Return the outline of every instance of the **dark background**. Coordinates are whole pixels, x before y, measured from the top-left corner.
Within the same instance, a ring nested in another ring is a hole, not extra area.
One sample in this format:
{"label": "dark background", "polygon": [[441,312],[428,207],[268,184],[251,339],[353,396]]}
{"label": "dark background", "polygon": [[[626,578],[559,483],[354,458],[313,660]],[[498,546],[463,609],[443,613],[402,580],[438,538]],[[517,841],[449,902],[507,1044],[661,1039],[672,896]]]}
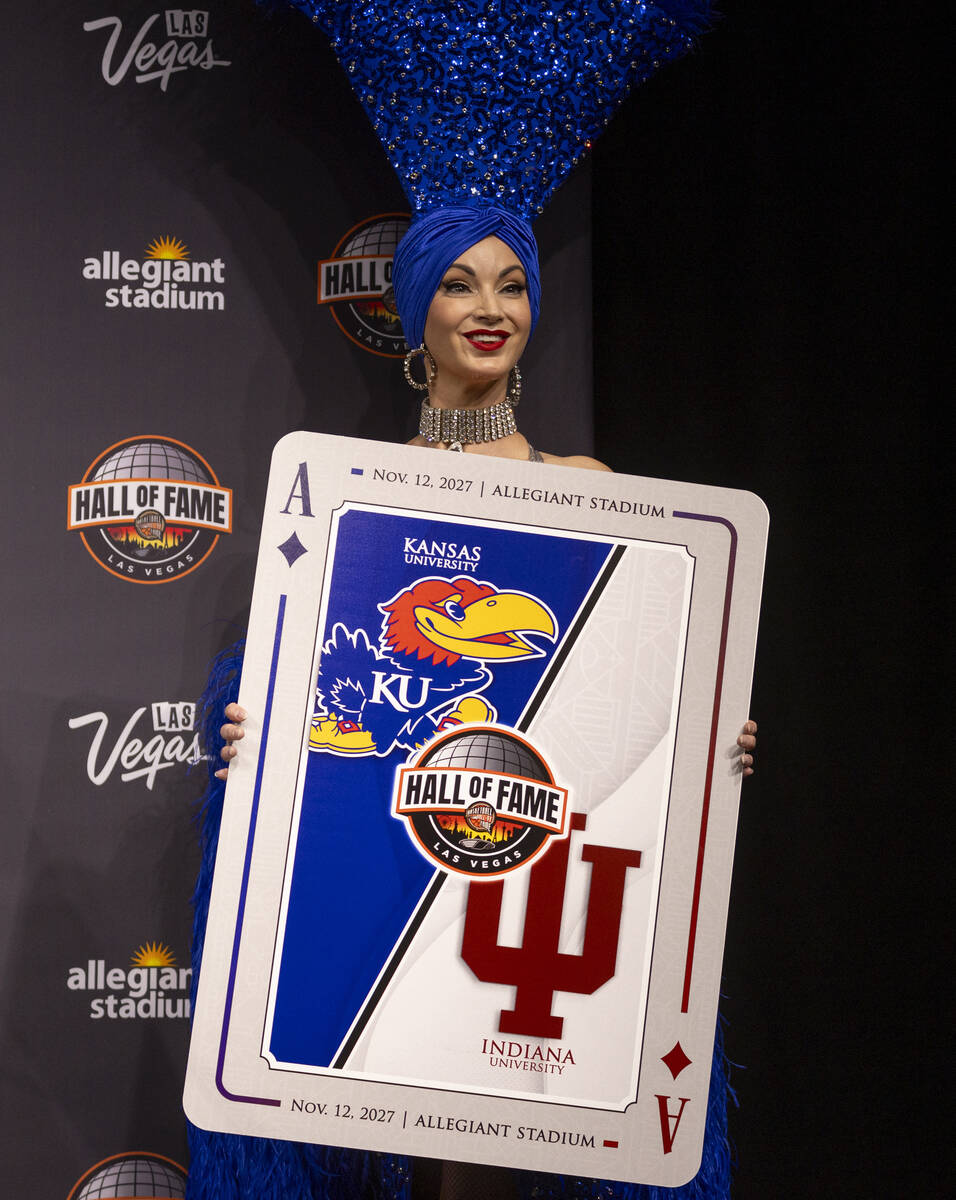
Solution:
{"label": "dark background", "polygon": [[[925,44],[938,36],[918,6],[725,1],[722,19],[694,54],[641,88],[538,223],[546,302],[526,366],[521,423],[533,442],[557,454],[590,451],[593,347],[594,452],[618,471],[751,489],[770,507],[771,533],[752,713],[761,725],[757,775],[745,785],[725,969],[725,1013],[741,1108],[733,1115],[738,1198],[947,1196],[937,1141],[949,1018],[941,883],[949,858],[943,591],[949,553],[939,515],[947,466],[921,345],[936,306],[918,251],[932,240],[928,171],[934,136],[919,82]],[[102,709],[114,736],[140,705],[198,696],[210,655],[245,626],[270,445],[295,427],[393,440],[410,436],[413,406],[398,365],[353,346],[315,301],[315,266],[356,222],[405,207],[398,183],[330,51],[298,15],[268,21],[248,0],[210,0],[210,30],[224,68],[172,77],[167,92],[128,79],[110,88],[99,73],[105,33],[84,33],[82,22],[117,13],[129,35],[162,6],[153,0],[40,1],[6,12],[0,67],[7,186],[0,192],[0,368],[6,525],[0,730],[5,822],[0,847],[0,1110],[6,1187],[27,1200],[66,1197],[81,1175],[108,1156],[148,1149],[185,1162],[181,1093],[187,1022],[91,1022],[88,995],[67,990],[68,969],[96,958],[121,967],[144,941],[161,941],[186,963],[196,854],[192,817],[202,784],[185,770],[164,772],[153,791],[114,776],[97,788],[86,775],[89,735],[68,729],[68,719]],[[64,525],[66,490],[111,443],[149,432],[181,439],[206,457],[235,498],[235,527],[197,572],[160,588],[135,587],[103,572]],[[226,310],[205,315],[106,310],[101,286],[81,278],[83,259],[111,248],[135,258],[158,236],[183,238],[196,260],[224,259]]]}
{"label": "dark background", "polygon": [[731,1120],[739,1158],[735,1195],[743,1200],[771,1197],[949,1195],[948,1172],[939,1165],[941,1068],[949,1021],[938,983],[947,973],[941,882],[949,868],[951,773],[939,734],[952,723],[943,684],[947,646],[940,634],[948,550],[940,514],[945,466],[937,399],[928,395],[923,342],[932,302],[918,250],[929,229],[929,109],[921,103],[918,48],[929,32],[918,10],[888,3],[786,6],[726,1],[722,20],[694,57],[663,73],[631,100],[594,151],[593,184],[596,454],[618,470],[750,489],[767,502],[771,526],[752,710],[760,728],[756,775],[744,785],[724,978],[728,1041],[741,1108]]}

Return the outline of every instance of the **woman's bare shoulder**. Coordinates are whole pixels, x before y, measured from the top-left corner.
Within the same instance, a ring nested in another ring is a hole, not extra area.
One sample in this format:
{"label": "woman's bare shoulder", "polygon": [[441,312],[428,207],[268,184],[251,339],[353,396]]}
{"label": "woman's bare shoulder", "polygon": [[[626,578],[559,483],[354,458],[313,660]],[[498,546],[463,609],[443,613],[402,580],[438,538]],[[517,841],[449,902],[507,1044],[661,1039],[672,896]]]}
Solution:
{"label": "woman's bare shoulder", "polygon": [[611,468],[596,459],[586,456],[572,456],[562,457],[542,452],[542,457],[545,463],[564,466],[610,472]]}

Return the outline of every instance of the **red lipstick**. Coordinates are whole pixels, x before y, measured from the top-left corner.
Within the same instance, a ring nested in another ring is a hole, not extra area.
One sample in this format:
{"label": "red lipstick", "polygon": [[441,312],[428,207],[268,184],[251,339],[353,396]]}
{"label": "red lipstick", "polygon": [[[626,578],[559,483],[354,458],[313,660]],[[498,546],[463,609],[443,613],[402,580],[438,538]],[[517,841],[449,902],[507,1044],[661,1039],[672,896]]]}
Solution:
{"label": "red lipstick", "polygon": [[463,334],[466,340],[475,348],[484,352],[492,352],[501,349],[505,344],[510,335],[507,331],[499,330],[474,329]]}

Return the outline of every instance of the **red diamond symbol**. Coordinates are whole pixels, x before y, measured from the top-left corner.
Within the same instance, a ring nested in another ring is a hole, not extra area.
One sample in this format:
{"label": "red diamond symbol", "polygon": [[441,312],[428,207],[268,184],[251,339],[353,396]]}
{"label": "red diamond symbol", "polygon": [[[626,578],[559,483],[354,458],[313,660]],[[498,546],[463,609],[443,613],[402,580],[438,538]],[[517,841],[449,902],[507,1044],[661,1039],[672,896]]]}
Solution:
{"label": "red diamond symbol", "polygon": [[666,1054],[661,1059],[671,1072],[672,1076],[676,1081],[677,1076],[693,1061],[688,1058],[678,1040],[672,1049]]}

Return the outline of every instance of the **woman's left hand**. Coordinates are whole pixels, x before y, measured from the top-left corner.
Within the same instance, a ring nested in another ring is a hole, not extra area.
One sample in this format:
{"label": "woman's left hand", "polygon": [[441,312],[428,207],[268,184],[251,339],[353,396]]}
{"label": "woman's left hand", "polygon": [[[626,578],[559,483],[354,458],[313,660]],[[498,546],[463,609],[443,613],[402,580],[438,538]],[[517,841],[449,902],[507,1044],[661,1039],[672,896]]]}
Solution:
{"label": "woman's left hand", "polygon": [[741,771],[744,776],[752,775],[754,771],[754,762],[753,753],[756,743],[757,724],[752,720],[748,720],[743,727],[741,733],[737,739],[737,745],[742,749],[738,759]]}

